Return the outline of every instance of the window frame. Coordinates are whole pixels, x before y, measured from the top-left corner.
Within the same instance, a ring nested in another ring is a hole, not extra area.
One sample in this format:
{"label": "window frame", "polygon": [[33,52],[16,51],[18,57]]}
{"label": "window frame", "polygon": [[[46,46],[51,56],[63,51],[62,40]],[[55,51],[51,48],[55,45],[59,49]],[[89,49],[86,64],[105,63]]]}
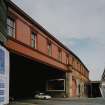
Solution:
{"label": "window frame", "polygon": [[66,54],[66,64],[69,65],[69,54]]}
{"label": "window frame", "polygon": [[31,33],[31,47],[36,49],[37,47],[37,33],[33,31]]}
{"label": "window frame", "polygon": [[48,40],[47,45],[47,52],[50,57],[52,54],[52,44],[50,40]]}
{"label": "window frame", "polygon": [[[52,91],[61,92],[65,92],[66,90],[66,80],[64,79],[51,79],[47,81],[46,86],[46,91],[52,92],[50,91],[54,92]],[[59,90],[53,89],[49,89],[49,86],[48,81],[53,81],[56,80],[54,81],[59,80],[63,81],[63,85],[64,85],[63,89],[57,89]]]}
{"label": "window frame", "polygon": [[62,59],[62,49],[60,48],[58,48],[58,59],[61,63]]}
{"label": "window frame", "polygon": [[[7,32],[8,36],[15,38],[16,36],[16,23],[15,18],[14,18],[10,16],[8,16],[7,19]],[[11,31],[10,32],[10,30],[11,30]],[[12,34],[11,35],[11,33],[12,33]]]}

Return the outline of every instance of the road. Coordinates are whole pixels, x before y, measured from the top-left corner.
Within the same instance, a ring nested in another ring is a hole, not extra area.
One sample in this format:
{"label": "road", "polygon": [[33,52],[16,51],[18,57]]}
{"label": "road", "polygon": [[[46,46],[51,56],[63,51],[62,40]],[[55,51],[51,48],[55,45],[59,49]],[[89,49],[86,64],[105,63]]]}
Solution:
{"label": "road", "polygon": [[30,100],[20,101],[14,102],[11,104],[9,105],[105,105],[105,99],[101,98],[87,99],[88,98],[77,99],[73,98],[75,99],[71,98],[73,99],[58,99],[44,100]]}

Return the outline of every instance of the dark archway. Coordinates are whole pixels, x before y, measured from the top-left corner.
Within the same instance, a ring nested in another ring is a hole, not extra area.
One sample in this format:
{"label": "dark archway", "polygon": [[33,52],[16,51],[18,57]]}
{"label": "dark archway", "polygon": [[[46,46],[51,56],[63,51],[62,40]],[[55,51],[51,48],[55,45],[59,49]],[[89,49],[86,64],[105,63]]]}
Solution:
{"label": "dark archway", "polygon": [[39,91],[40,92],[46,92],[46,84],[48,80],[54,78],[52,79],[61,78],[65,78],[65,73],[63,71],[59,70],[56,69],[44,64],[40,63],[36,61],[31,60],[19,55],[12,53],[10,53],[10,97],[14,97],[15,99],[32,98],[33,98],[35,93]]}

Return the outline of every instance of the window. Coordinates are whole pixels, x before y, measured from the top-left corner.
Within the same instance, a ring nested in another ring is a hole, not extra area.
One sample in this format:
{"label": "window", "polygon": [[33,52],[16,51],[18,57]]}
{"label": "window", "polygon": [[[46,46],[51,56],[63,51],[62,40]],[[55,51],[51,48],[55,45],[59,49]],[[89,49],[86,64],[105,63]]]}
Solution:
{"label": "window", "polygon": [[83,68],[83,75],[85,75],[85,68]]}
{"label": "window", "polygon": [[36,48],[36,33],[32,32],[31,37],[31,44],[32,48]]}
{"label": "window", "polygon": [[66,58],[66,63],[68,66],[69,62],[69,55],[67,53]]}
{"label": "window", "polygon": [[80,63],[78,61],[78,69],[80,72]]}
{"label": "window", "polygon": [[79,67],[78,63],[79,64],[77,60],[77,64],[76,67],[78,71],[78,65]]}
{"label": "window", "polygon": [[81,74],[83,74],[83,67],[82,65]]}
{"label": "window", "polygon": [[47,83],[47,91],[65,91],[65,79],[51,79],[53,80],[48,80]]}
{"label": "window", "polygon": [[80,63],[80,72],[82,72],[82,65]]}
{"label": "window", "polygon": [[74,58],[72,56],[72,64],[74,67]]}
{"label": "window", "polygon": [[52,50],[51,42],[48,42],[48,55],[51,56]]}
{"label": "window", "polygon": [[10,18],[9,16],[7,19],[7,31],[9,36],[14,37],[15,37],[15,23],[14,19]]}
{"label": "window", "polygon": [[62,59],[62,52],[60,48],[58,51],[58,60],[61,61]]}

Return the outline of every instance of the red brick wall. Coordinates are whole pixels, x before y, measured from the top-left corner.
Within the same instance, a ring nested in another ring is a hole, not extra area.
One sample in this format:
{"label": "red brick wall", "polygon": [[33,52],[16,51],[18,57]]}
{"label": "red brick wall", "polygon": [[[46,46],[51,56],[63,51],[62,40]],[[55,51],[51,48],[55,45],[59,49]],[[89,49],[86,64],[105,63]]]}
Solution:
{"label": "red brick wall", "polygon": [[30,45],[30,37],[31,39],[30,34],[30,27],[28,27],[28,25],[21,21],[22,20],[16,19],[16,39],[28,45]]}
{"label": "red brick wall", "polygon": [[58,60],[58,47],[54,44],[52,44],[52,57]]}
{"label": "red brick wall", "polygon": [[47,54],[47,42],[46,38],[39,34],[37,34],[37,49],[42,52],[46,54]]}
{"label": "red brick wall", "polygon": [[62,61],[65,65],[66,63],[66,55],[67,55],[65,51],[63,49],[62,54]]}
{"label": "red brick wall", "polygon": [[72,96],[74,97],[78,94],[76,93],[77,91],[77,87],[76,80],[74,79],[72,79]]}

